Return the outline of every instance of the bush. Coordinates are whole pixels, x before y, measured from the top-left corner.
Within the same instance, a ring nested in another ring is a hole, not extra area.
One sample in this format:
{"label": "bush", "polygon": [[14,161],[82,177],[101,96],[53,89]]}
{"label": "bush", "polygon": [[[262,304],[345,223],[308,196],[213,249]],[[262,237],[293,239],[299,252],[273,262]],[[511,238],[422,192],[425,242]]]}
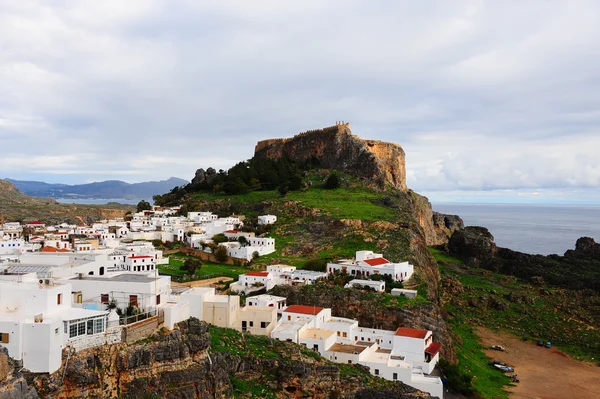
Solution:
{"label": "bush", "polygon": [[199,259],[192,258],[187,258],[182,266],[182,270],[183,269],[189,272],[192,276],[195,275],[196,271],[201,268],[203,264],[202,263]]}
{"label": "bush", "polygon": [[329,189],[335,189],[340,187],[341,183],[340,177],[339,176],[336,172],[332,172],[328,177],[324,184],[324,188]]}
{"label": "bush", "polygon": [[223,263],[227,261],[229,257],[228,258],[227,249],[223,246],[219,246],[214,252],[215,258],[217,261]]}
{"label": "bush", "polygon": [[445,359],[440,359],[438,365],[445,376],[447,380],[447,384],[449,389],[456,393],[468,396],[475,393],[472,383],[473,376],[470,375],[460,370],[459,366],[455,364],[451,364]]}
{"label": "bush", "polygon": [[325,272],[326,270],[327,263],[325,261],[321,260],[313,259],[315,260],[309,260],[304,263],[302,268],[306,270],[310,270],[314,271]]}
{"label": "bush", "polygon": [[227,242],[228,240],[226,236],[222,233],[215,235],[212,239],[214,243],[218,244],[220,243]]}

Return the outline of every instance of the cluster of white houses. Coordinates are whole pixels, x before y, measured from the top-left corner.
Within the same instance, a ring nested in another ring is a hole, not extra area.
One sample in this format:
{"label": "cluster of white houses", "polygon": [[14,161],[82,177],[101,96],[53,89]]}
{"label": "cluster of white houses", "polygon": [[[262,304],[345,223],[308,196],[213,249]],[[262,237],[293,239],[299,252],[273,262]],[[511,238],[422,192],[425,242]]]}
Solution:
{"label": "cluster of white houses", "polygon": [[[154,318],[170,330],[180,321],[194,317],[220,327],[233,328],[245,333],[258,334],[304,345],[334,362],[361,364],[369,368],[371,373],[387,379],[400,381],[441,398],[443,389],[441,380],[431,374],[439,358],[440,345],[434,342],[431,331],[400,328],[394,331],[375,329],[359,326],[357,321],[333,316],[330,309],[298,305],[287,306],[286,298],[268,295],[249,296],[242,307],[239,295],[219,295],[210,287],[172,288],[170,276],[160,276],[156,266],[168,261],[150,242],[131,240],[140,229],[129,224],[113,229],[114,222],[109,221],[89,226],[56,226],[5,224],[0,227],[0,344],[8,349],[8,354],[29,371],[52,373],[61,367],[64,353],[123,341],[126,329]],[[332,273],[341,271],[357,277],[351,284],[372,286],[377,290],[383,290],[382,282],[359,279],[375,274],[388,274],[395,280],[407,280],[413,272],[412,265],[390,263],[379,254],[360,250],[354,260],[328,264],[326,273],[302,270],[286,265],[269,265],[266,271],[251,272],[241,276],[231,289],[248,292],[257,287],[269,289],[278,284],[310,284]],[[182,226],[182,239],[189,239],[198,233],[207,240],[209,235],[222,233],[236,240],[240,235],[241,220],[233,217],[221,219],[209,213],[190,213],[185,221],[172,218],[173,209],[161,214],[135,215],[131,221],[139,221],[148,235],[159,219],[162,224],[153,234],[164,233],[166,224]],[[247,238],[250,247],[262,246],[250,234]],[[275,223],[275,218],[266,215],[261,224]],[[204,225],[202,232],[186,233]]]}
{"label": "cluster of white houses", "polygon": [[[0,260],[10,260],[23,253],[35,251],[43,247],[44,252],[105,252],[115,248],[113,267],[122,270],[130,270],[134,267],[140,271],[154,270],[148,266],[148,261],[127,262],[127,258],[121,259],[123,242],[148,241],[159,240],[163,242],[185,241],[190,247],[211,251],[209,245],[215,235],[223,234],[230,241],[219,243],[227,249],[228,256],[249,261],[257,254],[261,256],[275,252],[275,239],[267,237],[256,237],[254,233],[239,231],[244,225],[242,217],[233,216],[222,218],[209,212],[189,212],[187,217],[176,215],[180,208],[173,207],[166,209],[156,209],[135,213],[126,219],[107,220],[87,226],[63,224],[55,226],[48,226],[40,222],[31,222],[24,225],[13,222],[0,225]],[[258,217],[258,225],[268,225],[276,222],[276,215],[263,215]],[[159,263],[162,256],[157,253],[148,253],[141,251],[142,255],[155,256],[154,261]],[[133,254],[138,251],[129,249]]]}

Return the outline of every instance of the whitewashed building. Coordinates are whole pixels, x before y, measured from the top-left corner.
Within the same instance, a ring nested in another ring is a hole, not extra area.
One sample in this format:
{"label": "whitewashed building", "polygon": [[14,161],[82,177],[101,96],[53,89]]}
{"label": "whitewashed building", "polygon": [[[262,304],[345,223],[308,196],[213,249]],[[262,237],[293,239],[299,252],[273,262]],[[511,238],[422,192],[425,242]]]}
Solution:
{"label": "whitewashed building", "polygon": [[407,262],[397,263],[393,263],[384,258],[381,254],[374,253],[371,251],[357,251],[355,259],[351,260],[342,260],[332,263],[327,263],[327,273],[332,274],[336,272],[341,272],[359,278],[367,278],[374,275],[385,275],[389,276],[395,281],[405,281],[409,279],[414,272],[414,266]]}

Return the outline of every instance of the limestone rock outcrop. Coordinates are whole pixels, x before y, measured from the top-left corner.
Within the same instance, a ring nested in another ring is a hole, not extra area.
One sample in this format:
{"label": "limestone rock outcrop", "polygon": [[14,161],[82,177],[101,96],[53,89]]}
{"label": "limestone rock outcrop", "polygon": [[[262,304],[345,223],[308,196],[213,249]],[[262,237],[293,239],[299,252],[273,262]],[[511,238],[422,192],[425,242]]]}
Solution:
{"label": "limestone rock outcrop", "polygon": [[492,261],[497,250],[494,238],[487,228],[474,226],[470,226],[460,230],[456,231],[449,240],[448,247],[450,254],[463,260],[467,265],[481,267],[485,266]]}
{"label": "limestone rock outcrop", "polygon": [[351,172],[382,188],[388,185],[403,191],[407,191],[405,163],[405,154],[402,148],[396,144],[372,140],[364,140],[352,134],[348,123],[344,123],[322,129],[308,131],[287,139],[271,139],[258,142],[255,149],[255,157],[263,157],[275,159],[287,156],[291,160],[302,163],[316,160],[322,168]]}

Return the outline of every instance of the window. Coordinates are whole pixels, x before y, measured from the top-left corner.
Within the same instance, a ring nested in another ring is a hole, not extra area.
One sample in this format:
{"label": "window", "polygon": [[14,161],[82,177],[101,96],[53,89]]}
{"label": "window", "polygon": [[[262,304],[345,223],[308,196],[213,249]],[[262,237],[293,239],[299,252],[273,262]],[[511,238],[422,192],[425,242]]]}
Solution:
{"label": "window", "polygon": [[393,373],[393,380],[397,380],[398,378],[398,374],[397,373]]}
{"label": "window", "polygon": [[161,297],[160,294],[156,296],[156,305],[160,305],[161,301]]}
{"label": "window", "polygon": [[0,342],[3,343],[9,343],[9,334],[7,333],[0,333]]}
{"label": "window", "polygon": [[337,336],[340,337],[341,335],[340,331],[337,331]]}
{"label": "window", "polygon": [[130,295],[129,298],[129,305],[132,306],[137,307],[138,305],[138,299],[137,295]]}
{"label": "window", "polygon": [[100,267],[99,270],[99,275],[104,275],[105,268],[104,267]]}
{"label": "window", "polygon": [[59,331],[59,328],[56,328],[55,331],[55,335],[58,335]]}
{"label": "window", "polygon": [[288,315],[287,320],[290,321],[291,321],[291,317],[292,316]]}
{"label": "window", "polygon": [[109,301],[109,294],[101,294],[101,303],[103,304],[107,304]]}
{"label": "window", "polygon": [[253,321],[250,321],[249,324],[250,327],[253,327]]}
{"label": "window", "polygon": [[346,338],[347,338],[347,333],[345,332],[343,332],[343,337]]}
{"label": "window", "polygon": [[268,322],[261,322],[261,328],[267,328],[270,323]]}
{"label": "window", "polygon": [[375,369],[374,372],[375,375],[379,375],[379,369]]}
{"label": "window", "polygon": [[62,294],[58,294],[57,297],[57,305],[61,305],[62,301]]}
{"label": "window", "polygon": [[352,360],[348,360],[348,364],[352,364]]}

